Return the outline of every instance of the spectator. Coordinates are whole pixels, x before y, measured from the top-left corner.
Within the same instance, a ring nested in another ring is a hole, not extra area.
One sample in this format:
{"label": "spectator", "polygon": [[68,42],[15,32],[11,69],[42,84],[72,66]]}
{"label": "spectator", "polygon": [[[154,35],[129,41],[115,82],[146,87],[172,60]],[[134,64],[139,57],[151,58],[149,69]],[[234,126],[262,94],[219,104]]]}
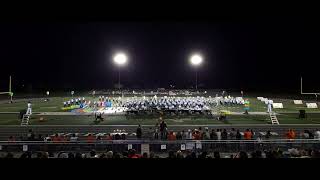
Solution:
{"label": "spectator", "polygon": [[244,139],[247,140],[251,140],[252,138],[252,133],[248,128],[244,133]]}
{"label": "spectator", "polygon": [[96,139],[90,132],[87,137],[87,143],[94,143]]}
{"label": "spectator", "polygon": [[141,158],[141,155],[136,154],[136,153],[135,149],[130,149],[129,151],[128,158],[135,158],[133,159],[137,158]]}
{"label": "spectator", "polygon": [[95,150],[91,150],[90,153],[90,158],[95,158],[96,153]]}
{"label": "spectator", "polygon": [[286,135],[287,137],[287,139],[291,140],[295,139],[295,135],[296,137],[295,133],[293,129],[289,129],[289,130]]}
{"label": "spectator", "polygon": [[108,151],[106,154],[106,158],[110,159],[113,158],[113,151]]}
{"label": "spectator", "polygon": [[154,139],[158,140],[159,138],[158,128],[156,128],[154,134]]}
{"label": "spectator", "polygon": [[78,140],[78,138],[75,134],[74,132],[72,135],[72,137],[70,137],[70,142],[77,142]]}
{"label": "spectator", "polygon": [[182,153],[179,149],[179,151],[177,151],[176,156],[176,158],[180,158],[178,159],[184,158]]}
{"label": "spectator", "polygon": [[222,141],[223,140],[227,140],[227,136],[228,136],[226,129],[225,128],[221,134]]}
{"label": "spectator", "polygon": [[11,135],[8,139],[8,142],[15,142],[16,141],[14,137],[12,136]]}
{"label": "spectator", "polygon": [[204,132],[202,136],[202,139],[205,140],[209,140],[210,139],[210,135],[208,127],[206,127]]}
{"label": "spectator", "polygon": [[171,131],[168,136],[168,140],[171,141],[177,140],[176,139],[176,138],[175,134]]}
{"label": "spectator", "polygon": [[185,139],[187,139],[187,135],[185,131],[183,130],[182,131],[181,133],[183,141]]}
{"label": "spectator", "polygon": [[59,143],[60,141],[60,136],[59,138],[58,134],[55,134],[53,138],[52,139],[53,142],[55,143]]}
{"label": "spectator", "polygon": [[187,133],[186,131],[186,139],[188,140],[192,140],[192,133],[190,129],[189,128]]}
{"label": "spectator", "polygon": [[242,137],[239,130],[237,130],[236,135],[236,140],[241,140],[241,136]]}
{"label": "spectator", "polygon": [[314,134],[314,139],[319,139],[320,141],[320,132],[317,128]]}
{"label": "spectator", "polygon": [[166,139],[164,138],[165,134],[164,135],[165,132],[166,127],[167,129],[167,125],[164,121],[163,119],[160,124],[160,133],[161,139]]}
{"label": "spectator", "polygon": [[107,134],[105,138],[108,142],[109,141],[112,140],[112,136],[109,134]]}
{"label": "spectator", "polygon": [[251,139],[255,139],[255,134],[251,128],[250,132],[251,130]]}
{"label": "spectator", "polygon": [[266,134],[265,138],[268,139],[271,137],[271,133],[269,129]]}
{"label": "spectator", "polygon": [[141,126],[139,123],[137,130],[136,131],[136,137],[139,139],[141,139],[142,135],[142,131]]}
{"label": "spectator", "polygon": [[217,129],[216,136],[217,136],[217,140],[220,141],[222,137],[221,138],[221,133],[220,129]]}
{"label": "spectator", "polygon": [[213,128],[210,134],[210,139],[213,140],[217,140],[217,135],[214,129]]}
{"label": "spectator", "polygon": [[182,132],[178,131],[178,133],[176,135],[176,139],[178,140],[182,140]]}
{"label": "spectator", "polygon": [[232,128],[230,134],[230,139],[234,140],[236,136],[236,132],[234,128]]}

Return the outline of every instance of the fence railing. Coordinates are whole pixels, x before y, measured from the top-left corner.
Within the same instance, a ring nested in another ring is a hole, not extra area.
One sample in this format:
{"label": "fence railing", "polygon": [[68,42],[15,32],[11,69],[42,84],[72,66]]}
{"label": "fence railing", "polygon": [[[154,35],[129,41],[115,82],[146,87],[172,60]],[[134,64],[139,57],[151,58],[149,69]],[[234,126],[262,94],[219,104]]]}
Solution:
{"label": "fence railing", "polygon": [[106,151],[122,152],[131,149],[135,149],[138,153],[149,152],[162,153],[160,152],[177,151],[179,150],[184,151],[188,150],[193,151],[201,151],[212,152],[216,151],[223,152],[235,152],[244,151],[249,152],[259,150],[264,150],[277,149],[286,150],[290,148],[307,149],[320,149],[320,139],[294,139],[296,140],[281,139],[273,140],[271,140],[219,140],[202,140],[198,141],[192,140],[163,141],[157,140],[124,140],[102,141],[88,142],[84,141],[72,142],[53,142],[31,141],[15,141],[17,142],[0,141],[0,151],[12,152],[33,151],[46,151],[50,152],[65,151],[70,151],[75,152],[79,151],[84,152],[93,150],[105,152]]}

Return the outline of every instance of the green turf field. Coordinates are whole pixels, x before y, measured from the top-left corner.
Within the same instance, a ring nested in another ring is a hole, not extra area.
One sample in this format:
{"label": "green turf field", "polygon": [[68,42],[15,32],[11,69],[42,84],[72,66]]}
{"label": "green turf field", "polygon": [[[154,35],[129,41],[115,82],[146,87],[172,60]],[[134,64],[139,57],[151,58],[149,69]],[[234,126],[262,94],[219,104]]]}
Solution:
{"label": "green turf field", "polygon": [[[76,115],[51,115],[41,116],[45,119],[44,123],[39,121],[40,117],[36,112],[62,112],[63,101],[68,101],[71,97],[55,97],[50,99],[50,101],[46,102],[42,99],[33,99],[32,102],[33,110],[34,114],[30,120],[30,124],[57,125],[71,125],[75,124],[80,125],[84,125],[97,124],[93,122],[94,118],[93,116]],[[315,109],[308,109],[302,105],[295,105],[292,99],[273,99],[275,103],[280,102],[284,104],[284,109],[274,109],[274,111],[281,114],[277,116],[280,124],[320,124],[320,113],[319,108]],[[189,116],[177,117],[164,117],[168,124],[182,124],[186,125],[191,124],[228,124],[265,124],[269,123],[269,116],[265,115],[228,115],[228,121],[224,122],[220,122],[213,118]],[[27,99],[23,100],[19,100],[11,104],[3,101],[0,103],[0,125],[20,125],[20,121],[18,118],[18,114],[3,114],[2,112],[18,112],[21,110],[26,109]],[[152,125],[156,123],[159,117],[145,116],[108,116],[106,120],[98,124],[109,124],[113,125],[132,124],[147,124]],[[255,98],[248,98],[250,102],[250,111],[255,112],[266,112],[266,105]],[[243,106],[239,105],[237,106],[231,106],[227,107],[221,106],[217,108],[213,107],[214,111],[227,110],[234,112],[243,112]],[[307,119],[298,119],[298,110],[305,109],[308,115]],[[86,97],[86,100],[93,100],[92,97]],[[319,112],[319,114],[311,114],[311,112]]]}
{"label": "green turf field", "polygon": [[[155,125],[159,121],[159,117],[151,116],[107,116],[105,120],[101,122],[97,123],[94,122],[94,116],[78,115],[59,115],[61,116],[49,115],[43,116],[37,115],[33,115],[30,121],[30,125],[93,125],[97,124],[106,125],[135,125],[139,124],[148,125]],[[181,125],[194,125],[217,124],[268,124],[270,120],[269,116],[263,115],[227,115],[227,121],[222,122],[215,119],[216,118],[200,117],[162,117],[168,124]],[[297,113],[292,113],[288,114],[281,114],[277,116],[280,124],[320,124],[320,114],[308,114],[307,119],[299,119]],[[0,114],[0,125],[21,125],[17,114]],[[40,122],[40,117],[44,117],[44,122]]]}

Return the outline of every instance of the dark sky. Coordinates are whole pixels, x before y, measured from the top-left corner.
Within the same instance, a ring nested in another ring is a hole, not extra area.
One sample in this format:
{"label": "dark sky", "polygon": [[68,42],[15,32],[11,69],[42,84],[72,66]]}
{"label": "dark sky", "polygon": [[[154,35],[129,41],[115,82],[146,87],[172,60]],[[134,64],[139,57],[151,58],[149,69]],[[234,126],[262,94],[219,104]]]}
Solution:
{"label": "dark sky", "polygon": [[318,74],[318,67],[316,63],[319,59],[319,30],[308,17],[294,16],[269,17],[265,16],[250,18],[225,18],[199,22],[194,21],[170,22],[161,21],[147,22],[84,21],[14,22],[7,22],[0,23],[0,57],[1,61],[0,76],[0,91],[6,90],[9,74],[13,76],[15,90],[24,90],[31,85],[33,89],[77,89],[112,88],[117,81],[117,70],[113,65],[111,59],[112,53],[118,50],[125,50],[129,56],[129,65],[122,70],[122,81],[126,87],[137,88],[148,88],[167,87],[171,84],[175,84],[178,88],[187,88],[194,85],[195,71],[188,63],[188,57],[193,51],[201,52],[205,58],[205,62],[199,69],[199,87],[212,88],[244,89],[261,91],[270,89],[299,90],[299,78],[302,73],[310,90],[320,88],[320,80],[317,80]]}

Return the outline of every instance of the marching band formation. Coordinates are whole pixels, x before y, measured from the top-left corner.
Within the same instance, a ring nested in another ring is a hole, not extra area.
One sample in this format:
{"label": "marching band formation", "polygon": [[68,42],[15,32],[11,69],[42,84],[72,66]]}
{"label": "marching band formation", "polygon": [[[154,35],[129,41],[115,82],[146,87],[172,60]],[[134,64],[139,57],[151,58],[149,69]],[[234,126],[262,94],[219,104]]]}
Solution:
{"label": "marching band formation", "polygon": [[98,101],[87,101],[84,97],[72,99],[68,101],[64,102],[64,107],[78,106],[81,108],[86,108],[88,107],[96,109],[99,108],[108,108],[121,107],[125,111],[167,111],[175,110],[182,111],[203,111],[210,110],[210,107],[215,106],[230,106],[241,105],[246,104],[242,97],[234,97],[228,96],[224,97],[220,96],[212,97],[211,96],[207,97],[200,96],[194,97],[177,97],[169,96],[157,97],[156,95],[152,97],[145,97],[147,96],[139,97],[128,97],[124,98],[118,97],[109,97],[99,96]]}
{"label": "marching band formation", "polygon": [[194,97],[168,97],[166,96],[158,98],[159,97],[155,96],[151,98],[142,97],[144,98],[135,98],[127,99],[127,101],[122,105],[127,108],[128,108],[129,111],[150,110],[176,110],[197,111],[210,110],[210,107],[213,106],[224,105],[228,106],[233,105],[239,105],[244,104],[243,98],[239,97],[235,98],[230,96],[224,98],[222,97],[217,97],[213,98],[209,97],[198,97],[200,96]]}

